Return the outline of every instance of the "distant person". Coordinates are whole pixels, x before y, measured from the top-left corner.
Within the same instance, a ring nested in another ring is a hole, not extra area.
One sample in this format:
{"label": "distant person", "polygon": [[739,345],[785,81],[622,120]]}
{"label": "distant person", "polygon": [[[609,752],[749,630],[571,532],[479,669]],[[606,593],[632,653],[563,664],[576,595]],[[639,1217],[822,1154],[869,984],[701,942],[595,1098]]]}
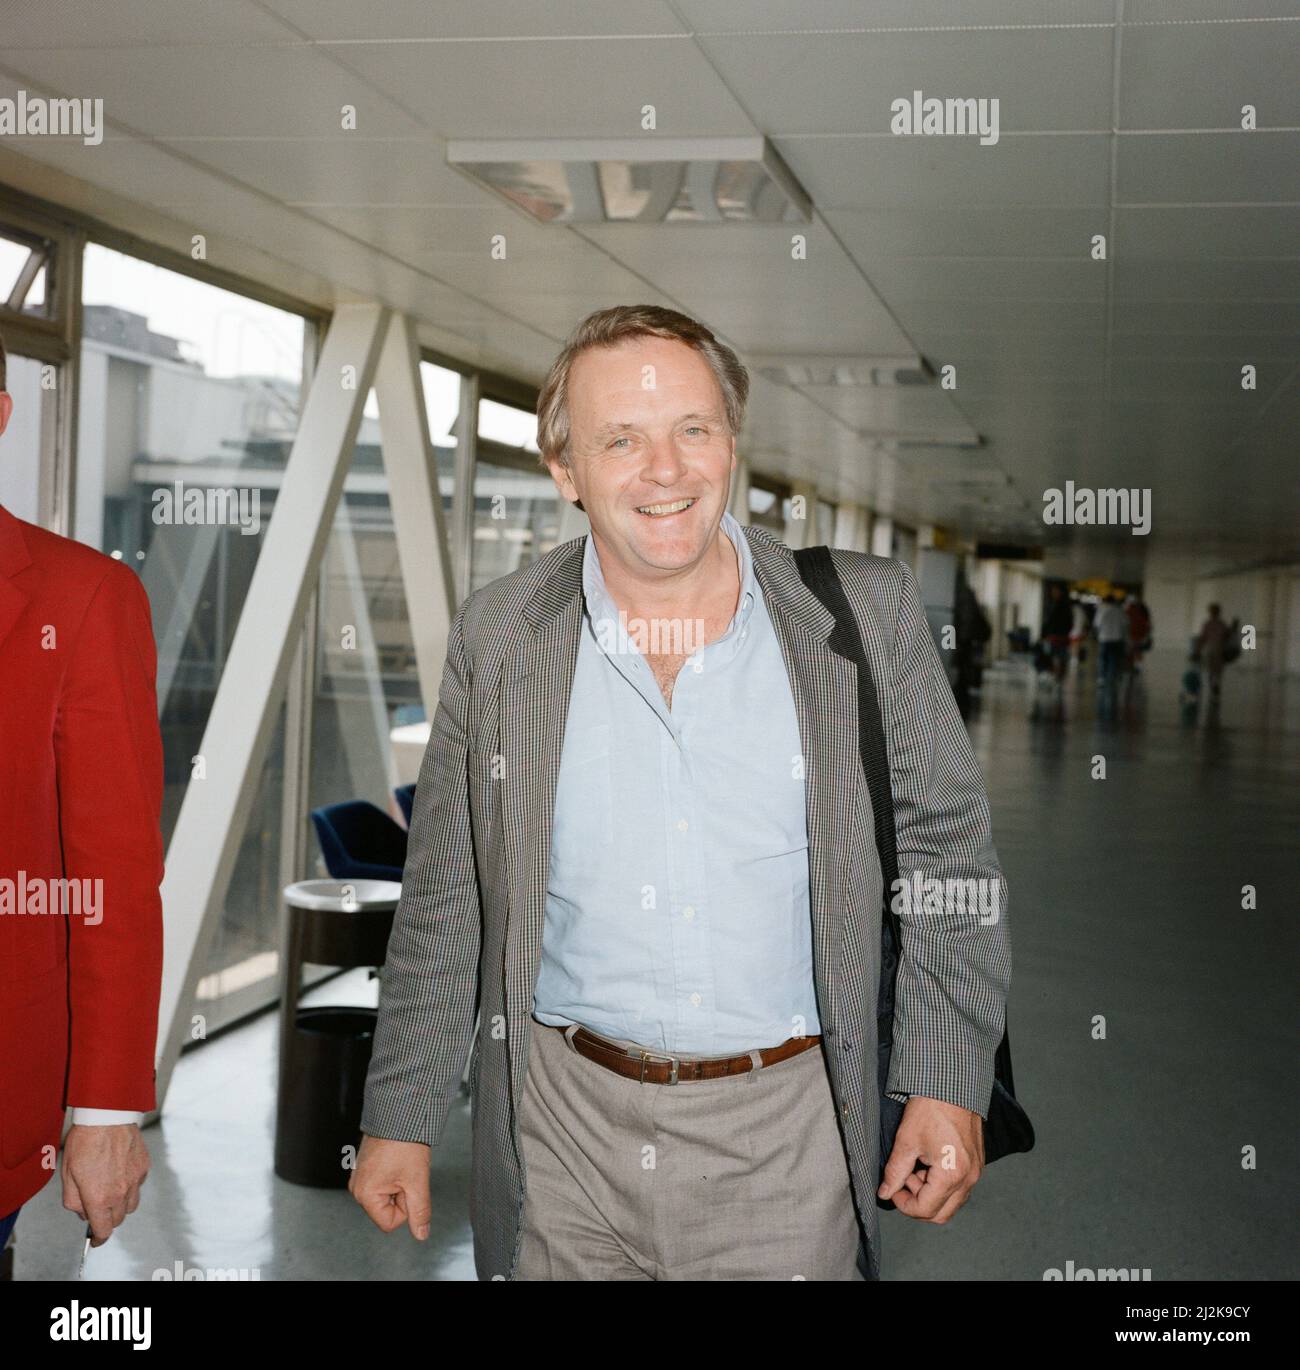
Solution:
{"label": "distant person", "polygon": [[1208,616],[1201,628],[1195,641],[1197,656],[1209,684],[1211,706],[1219,702],[1222,669],[1225,663],[1228,645],[1233,629],[1221,616],[1221,606],[1213,602],[1208,609]]}
{"label": "distant person", "polygon": [[956,683],[954,689],[959,709],[964,716],[970,708],[972,690],[978,688],[981,675],[981,659],[983,647],[992,636],[991,625],[968,582],[963,570],[959,566],[956,584],[956,600],[954,612]]}
{"label": "distant person", "polygon": [[1109,691],[1115,688],[1126,657],[1128,637],[1128,618],[1117,597],[1108,597],[1099,605],[1094,621],[1094,625],[1099,647],[1099,670],[1098,683],[1100,690]]}
{"label": "distant person", "polygon": [[1043,626],[1042,637],[1048,648],[1053,676],[1058,682],[1064,679],[1068,664],[1073,618],[1071,603],[1063,585],[1055,581],[1049,585],[1049,597]]}
{"label": "distant person", "polygon": [[[93,1245],[100,1246],[137,1206],[150,1161],[138,1126],[142,1113],[155,1108],[154,1066],[163,948],[161,903],[163,763],[155,690],[156,654],[148,599],[138,576],[119,561],[24,521],[0,505],[0,758],[0,902],[8,983],[0,987],[0,1250],[12,1232],[20,1207],[53,1176],[66,1107],[73,1113],[62,1156],[63,1205],[90,1224]],[[14,412],[0,340],[0,435]]]}
{"label": "distant person", "polygon": [[1135,596],[1129,595],[1126,600],[1124,607],[1128,625],[1128,650],[1127,665],[1130,672],[1136,675],[1140,670],[1141,659],[1145,651],[1149,650],[1151,643],[1151,623],[1150,616],[1145,604]]}
{"label": "distant person", "polygon": [[1085,606],[1081,600],[1076,599],[1072,603],[1072,622],[1070,640],[1078,664],[1082,666],[1087,660],[1087,640],[1090,633],[1091,625]]}

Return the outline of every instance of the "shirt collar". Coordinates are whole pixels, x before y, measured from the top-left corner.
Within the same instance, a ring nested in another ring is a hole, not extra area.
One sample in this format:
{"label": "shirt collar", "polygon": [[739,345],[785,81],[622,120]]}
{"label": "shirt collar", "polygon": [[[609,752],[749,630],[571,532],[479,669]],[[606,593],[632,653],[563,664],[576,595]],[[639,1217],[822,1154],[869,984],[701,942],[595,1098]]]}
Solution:
{"label": "shirt collar", "polygon": [[[593,537],[589,532],[585,543],[582,567],[582,583],[587,617],[594,628],[603,621],[609,625],[604,631],[612,634],[624,648],[626,635],[617,607],[608,592]],[[724,511],[720,527],[735,548],[740,572],[740,590],[736,612],[726,633],[716,641],[725,641],[738,627],[745,628],[752,613],[757,592],[752,553],[741,526],[728,511]]]}

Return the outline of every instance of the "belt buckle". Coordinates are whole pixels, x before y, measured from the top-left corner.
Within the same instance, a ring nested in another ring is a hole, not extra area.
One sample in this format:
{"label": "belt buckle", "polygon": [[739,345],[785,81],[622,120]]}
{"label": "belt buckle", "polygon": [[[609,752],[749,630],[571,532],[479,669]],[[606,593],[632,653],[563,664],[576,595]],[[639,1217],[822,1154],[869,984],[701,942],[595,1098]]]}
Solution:
{"label": "belt buckle", "polygon": [[652,1060],[659,1061],[665,1061],[671,1065],[670,1077],[667,1083],[671,1085],[679,1084],[679,1067],[680,1059],[673,1055],[665,1053],[653,1053],[642,1048],[638,1053],[641,1061],[640,1083],[645,1083],[645,1069],[647,1062]]}

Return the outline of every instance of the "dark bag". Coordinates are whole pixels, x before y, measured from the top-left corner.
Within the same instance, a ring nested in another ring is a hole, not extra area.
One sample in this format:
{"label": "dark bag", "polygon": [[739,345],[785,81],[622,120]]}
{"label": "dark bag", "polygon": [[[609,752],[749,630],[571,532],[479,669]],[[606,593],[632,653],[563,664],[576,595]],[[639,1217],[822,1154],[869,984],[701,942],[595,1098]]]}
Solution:
{"label": "dark bag", "polygon": [[[892,1150],[905,1105],[886,1094],[892,1049],[895,994],[902,931],[890,900],[898,874],[895,830],[888,758],[874,681],[856,621],[827,546],[800,549],[793,554],[804,583],[837,619],[829,644],[857,667],[861,759],[871,798],[883,881],[881,974],[878,995],[878,1083],[880,1098],[880,1180]],[[985,1165],[1011,1153],[1031,1151],[1035,1140],[1032,1123],[1015,1097],[1009,1039],[1004,1023],[1004,1034],[995,1055],[995,1075],[988,1116],[983,1125]],[[892,1201],[877,1199],[878,1208],[893,1208]]]}
{"label": "dark bag", "polygon": [[1222,659],[1225,664],[1234,662],[1240,657],[1242,649],[1241,644],[1241,626],[1239,618],[1234,618],[1230,627],[1229,634],[1225,640],[1222,655]]}

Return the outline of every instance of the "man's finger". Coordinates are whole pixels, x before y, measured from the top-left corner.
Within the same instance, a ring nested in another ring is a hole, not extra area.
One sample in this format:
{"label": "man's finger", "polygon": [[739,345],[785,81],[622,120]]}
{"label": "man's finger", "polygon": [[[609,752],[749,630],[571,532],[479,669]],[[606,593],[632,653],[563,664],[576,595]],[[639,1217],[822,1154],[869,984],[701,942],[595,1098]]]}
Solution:
{"label": "man's finger", "polygon": [[959,1182],[955,1176],[932,1165],[927,1172],[925,1184],[917,1194],[901,1193],[896,1194],[894,1200],[896,1208],[907,1216],[922,1219],[933,1219],[944,1205]]}
{"label": "man's finger", "polygon": [[63,1173],[63,1205],[66,1209],[75,1213],[82,1221],[86,1221],[86,1216],[79,1189],[70,1173],[65,1167]]}
{"label": "man's finger", "polygon": [[381,1189],[370,1190],[364,1189],[356,1197],[371,1220],[384,1232],[391,1232],[405,1223],[407,1215],[405,1200],[400,1187],[387,1186]]}
{"label": "man's finger", "polygon": [[944,1222],[948,1220],[962,1207],[969,1197],[973,1186],[959,1185],[932,1220],[937,1223]]}
{"label": "man's finger", "polygon": [[407,1201],[409,1209],[408,1222],[412,1235],[419,1241],[425,1241],[429,1235],[432,1214],[430,1197],[426,1186],[423,1193],[407,1194]]}
{"label": "man's finger", "polygon": [[913,1171],[920,1153],[916,1146],[897,1140],[884,1169],[882,1182],[878,1190],[878,1196],[883,1199],[890,1199],[906,1182],[908,1177]]}
{"label": "man's finger", "polygon": [[125,1208],[121,1202],[115,1205],[105,1202],[92,1202],[87,1205],[86,1218],[92,1230],[92,1247],[97,1247],[105,1243],[112,1234],[114,1228],[122,1222],[125,1216]]}

